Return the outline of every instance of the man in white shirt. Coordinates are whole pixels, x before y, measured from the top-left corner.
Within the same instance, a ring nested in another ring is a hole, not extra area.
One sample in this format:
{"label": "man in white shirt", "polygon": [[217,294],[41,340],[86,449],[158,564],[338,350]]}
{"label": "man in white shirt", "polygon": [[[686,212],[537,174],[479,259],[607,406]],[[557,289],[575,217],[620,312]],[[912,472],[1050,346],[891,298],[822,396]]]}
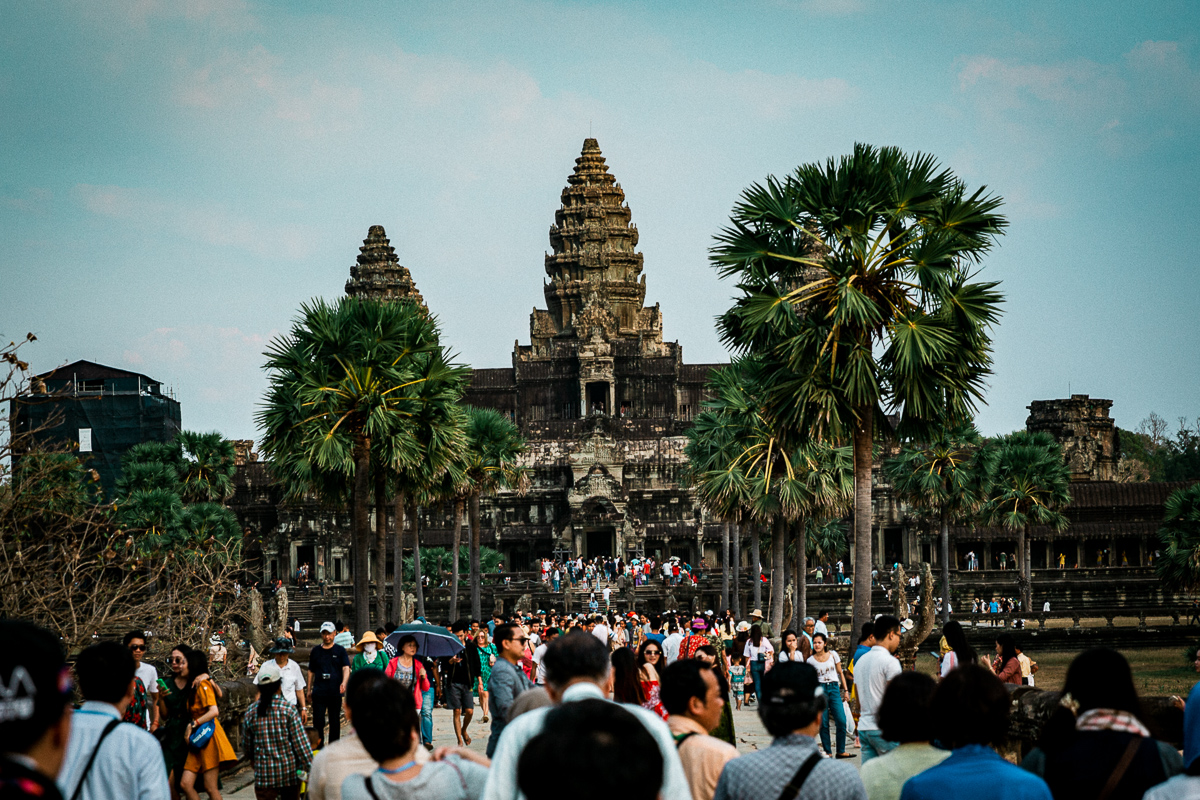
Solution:
{"label": "man in white shirt", "polygon": [[305,690],[307,685],[303,670],[297,662],[293,661],[290,657],[295,650],[291,640],[285,637],[280,637],[266,650],[265,655],[274,657],[273,661],[264,662],[254,680],[256,685],[263,674],[272,674],[279,677],[281,685],[280,697],[298,708],[302,721],[307,724],[307,707]]}
{"label": "man in white shirt", "polygon": [[551,627],[546,629],[544,638],[542,642],[534,651],[532,657],[535,667],[535,683],[538,685],[545,685],[545,674],[544,657],[548,647],[560,633],[557,627]]}
{"label": "man in white shirt", "polygon": [[159,691],[157,669],[152,665],[144,662],[144,656],[148,648],[147,640],[143,631],[131,631],[124,636],[123,643],[130,650],[136,665],[136,677],[140,679],[146,692],[149,705],[145,727],[153,733],[159,727],[159,710],[157,701]]}
{"label": "man in white shirt", "polygon": [[815,621],[813,634],[814,636],[819,633],[825,636],[828,641],[829,635],[827,624],[829,615],[828,611],[822,611],[820,613]]}
{"label": "man in white shirt", "polygon": [[102,642],[84,649],[76,660],[75,669],[84,704],[73,716],[67,750],[56,782],[64,797],[72,797],[79,787],[79,800],[158,800],[171,796],[161,750],[156,739],[138,726],[119,723],[134,695],[136,663],[128,648],[113,642]]}
{"label": "man in white shirt", "polygon": [[607,611],[611,606],[611,588],[606,585],[602,592],[605,608]]}
{"label": "man in white shirt", "polygon": [[669,633],[662,643],[663,653],[668,666],[678,659],[680,646],[684,637],[680,632],[677,624],[673,618],[668,621],[668,629]]}
{"label": "man in white shirt", "polygon": [[858,727],[862,751],[862,764],[895,748],[896,744],[883,739],[876,718],[888,682],[901,673],[901,664],[894,654],[900,643],[900,621],[894,616],[882,615],[875,619],[874,630],[876,644],[854,664],[854,683],[861,710]]}
{"label": "man in white shirt", "polygon": [[[611,687],[611,662],[607,647],[598,647],[594,640],[581,633],[574,632],[558,638],[546,653],[547,678],[546,689],[556,706],[584,700],[606,700]],[[511,720],[503,730],[494,753],[482,800],[519,800],[523,796],[517,784],[518,761],[527,744],[545,728],[547,714],[554,710],[554,706],[530,710]],[[638,706],[622,704],[620,708],[634,715],[656,742],[662,757],[663,778],[657,792],[658,800],[693,800],[680,760],[675,742],[668,727],[655,712]]]}

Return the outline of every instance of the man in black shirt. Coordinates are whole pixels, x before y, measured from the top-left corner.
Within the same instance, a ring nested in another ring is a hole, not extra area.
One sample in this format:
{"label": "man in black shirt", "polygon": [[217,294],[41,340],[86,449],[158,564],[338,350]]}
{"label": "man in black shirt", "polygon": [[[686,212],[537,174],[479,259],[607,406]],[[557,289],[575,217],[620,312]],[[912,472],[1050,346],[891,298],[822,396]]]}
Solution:
{"label": "man in black shirt", "polygon": [[325,745],[324,733],[326,714],[329,714],[329,742],[337,741],[340,737],[340,724],[341,704],[350,671],[350,661],[346,651],[343,647],[334,643],[336,631],[333,622],[323,622],[320,629],[322,644],[312,649],[308,667],[308,679],[313,715],[313,725],[318,735],[318,749]]}
{"label": "man in black shirt", "polygon": [[472,688],[480,677],[480,664],[478,647],[469,637],[469,624],[465,619],[452,624],[451,630],[464,645],[464,650],[447,660],[445,696],[447,707],[453,710],[453,725],[459,746],[469,745],[472,741],[466,730],[473,716],[474,701],[472,695]]}
{"label": "man in black shirt", "polygon": [[71,730],[70,679],[57,636],[26,622],[0,621],[0,637],[7,645],[0,654],[0,685],[4,690],[0,695],[0,798],[7,800],[26,799],[63,800],[54,781],[63,762]]}

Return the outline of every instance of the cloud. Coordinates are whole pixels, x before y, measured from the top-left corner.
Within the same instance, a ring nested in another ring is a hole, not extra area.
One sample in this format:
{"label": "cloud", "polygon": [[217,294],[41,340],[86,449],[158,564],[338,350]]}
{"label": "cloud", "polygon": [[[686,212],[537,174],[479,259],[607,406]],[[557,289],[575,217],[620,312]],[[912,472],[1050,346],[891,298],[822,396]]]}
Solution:
{"label": "cloud", "polygon": [[250,331],[239,328],[210,325],[186,325],[153,329],[134,340],[121,356],[125,364],[145,371],[153,377],[166,381],[167,376],[180,376],[181,384],[175,387],[178,395],[207,404],[229,403],[232,398],[260,397],[264,380],[261,368],[264,358],[262,354],[277,331]]}
{"label": "cloud", "polygon": [[87,211],[95,215],[122,221],[139,228],[169,230],[191,241],[242,250],[261,257],[302,260],[312,252],[314,245],[313,234],[297,224],[274,225],[257,221],[222,204],[194,203],[164,198],[150,190],[110,185],[76,184],[71,193]]}
{"label": "cloud", "polygon": [[50,203],[53,198],[53,192],[49,189],[34,187],[30,187],[15,196],[0,196],[0,208],[31,214],[44,215],[49,212]]}

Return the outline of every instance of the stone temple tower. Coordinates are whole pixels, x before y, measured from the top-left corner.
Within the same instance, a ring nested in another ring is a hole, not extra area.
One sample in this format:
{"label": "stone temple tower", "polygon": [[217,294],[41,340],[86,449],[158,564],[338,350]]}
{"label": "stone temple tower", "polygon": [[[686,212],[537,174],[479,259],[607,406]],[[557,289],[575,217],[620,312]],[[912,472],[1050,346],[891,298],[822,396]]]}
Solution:
{"label": "stone temple tower", "polygon": [[351,279],[344,285],[347,296],[358,296],[387,301],[404,299],[413,300],[423,309],[428,310],[408,269],[400,264],[382,225],[374,225],[369,228],[368,235],[360,249],[356,264],[350,268]]}
{"label": "stone temple tower", "polygon": [[1076,394],[1067,399],[1034,401],[1028,406],[1030,414],[1026,422],[1027,430],[1032,433],[1041,431],[1049,433],[1060,443],[1073,482],[1088,481],[1111,481],[1115,479],[1117,463],[1119,459],[1119,438],[1114,421],[1109,415],[1112,400],[1092,398],[1085,394]]}

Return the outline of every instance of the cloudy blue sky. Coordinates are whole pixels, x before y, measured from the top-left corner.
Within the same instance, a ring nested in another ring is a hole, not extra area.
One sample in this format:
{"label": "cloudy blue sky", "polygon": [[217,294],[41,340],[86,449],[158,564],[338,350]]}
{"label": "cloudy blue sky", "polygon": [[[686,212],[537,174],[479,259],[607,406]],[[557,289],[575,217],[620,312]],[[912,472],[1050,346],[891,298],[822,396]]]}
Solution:
{"label": "cloudy blue sky", "polygon": [[724,3],[477,2],[253,2],[249,0],[82,0],[71,2],[0,0],[0,335],[8,339],[33,331],[41,340],[24,351],[40,371],[81,357],[144,372],[175,387],[186,427],[254,437],[252,415],[265,386],[261,353],[307,298],[339,296],[368,226],[383,223],[457,352],[474,366],[507,366],[514,340],[528,341],[528,311],[542,305],[543,257],[558,197],[586,135],[595,134],[627,196],[641,234],[650,302],[662,304],[666,337],[681,342],[688,362],[724,360],[712,323],[732,293],[707,265],[706,251],[742,188],[771,174],[846,152],[856,140],[931,152],[972,185],[984,184],[1005,197],[1012,227],[983,273],[1003,282],[1008,308],[996,336],[996,368],[979,424],[989,434],[1022,427],[1028,401],[1084,393],[1113,399],[1117,424],[1132,428],[1153,410],[1169,419],[1200,416],[1200,284],[1196,257],[1200,194],[1200,4],[1192,2],[887,2],[877,0],[746,0]]}

